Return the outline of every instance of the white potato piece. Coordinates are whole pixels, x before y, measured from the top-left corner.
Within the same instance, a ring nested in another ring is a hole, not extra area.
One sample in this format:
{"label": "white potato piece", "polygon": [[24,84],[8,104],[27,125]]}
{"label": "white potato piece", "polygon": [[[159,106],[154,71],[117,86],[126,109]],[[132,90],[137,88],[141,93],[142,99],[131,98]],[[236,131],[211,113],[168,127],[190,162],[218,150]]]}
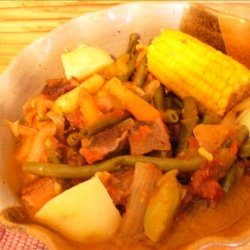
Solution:
{"label": "white potato piece", "polygon": [[81,45],[81,46],[74,50],[70,52],[63,53],[61,57],[67,79],[74,77],[80,80],[84,79],[92,74],[97,72],[101,69],[110,64],[114,61],[113,60],[109,54],[109,53],[105,51],[98,48],[92,47],[90,47],[86,45]]}
{"label": "white potato piece", "polygon": [[106,189],[97,175],[92,178],[65,191],[47,202],[35,215],[35,219],[41,223],[46,225],[52,229],[61,233],[71,239],[79,242],[104,240],[113,236],[117,229],[120,222],[121,217]]}

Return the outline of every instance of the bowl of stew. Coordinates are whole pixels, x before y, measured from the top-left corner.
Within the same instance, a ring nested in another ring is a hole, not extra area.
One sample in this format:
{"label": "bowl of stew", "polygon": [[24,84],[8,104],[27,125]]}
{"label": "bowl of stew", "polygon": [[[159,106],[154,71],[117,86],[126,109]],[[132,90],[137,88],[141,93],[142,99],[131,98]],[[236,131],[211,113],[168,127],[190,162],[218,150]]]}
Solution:
{"label": "bowl of stew", "polygon": [[249,21],[211,9],[201,4],[165,2],[126,4],[71,20],[24,49],[11,64],[0,79],[0,152],[1,169],[0,173],[1,223],[15,232],[25,232],[39,238],[51,249],[210,249],[218,247],[243,247],[248,243],[250,214],[249,194],[250,180],[249,170],[250,144],[249,134],[250,124],[250,69],[248,39],[250,26]]}

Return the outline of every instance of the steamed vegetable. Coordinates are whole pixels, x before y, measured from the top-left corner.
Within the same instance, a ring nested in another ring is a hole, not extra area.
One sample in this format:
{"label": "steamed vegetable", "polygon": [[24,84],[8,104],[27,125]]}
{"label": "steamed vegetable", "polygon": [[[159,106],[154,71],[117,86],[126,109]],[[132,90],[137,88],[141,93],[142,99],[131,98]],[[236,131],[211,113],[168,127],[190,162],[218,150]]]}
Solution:
{"label": "steamed vegetable", "polygon": [[213,124],[203,124],[201,123],[196,126],[193,131],[194,135],[198,142],[200,147],[204,147],[207,151],[212,152],[220,148],[220,147],[223,143],[229,136],[237,131],[238,127],[234,125]]}
{"label": "steamed vegetable", "polygon": [[196,125],[197,125],[198,121],[198,112],[195,99],[192,97],[186,97],[184,98],[183,99],[183,105],[184,105],[182,113],[183,113],[183,117],[181,121],[180,132],[179,140],[178,142],[177,153],[179,154],[183,154],[188,149],[188,145],[190,137],[193,135],[193,130]]}
{"label": "steamed vegetable", "polygon": [[159,36],[155,38],[149,46],[147,55],[149,71],[153,73],[167,88],[175,93],[180,97],[193,96],[204,110],[208,110],[218,114],[222,115],[238,102],[248,96],[250,88],[250,73],[248,69],[232,58],[227,56],[213,48],[203,43],[197,39],[185,33],[178,31],[168,29]]}
{"label": "steamed vegetable", "polygon": [[89,180],[79,184],[65,191],[64,192],[48,201],[35,215],[35,219],[41,223],[46,225],[73,240],[81,242],[91,240],[95,241],[110,238],[117,230],[120,220],[120,215],[118,211],[115,207],[107,191],[97,175]]}
{"label": "steamed vegetable", "polygon": [[119,100],[126,109],[134,115],[136,119],[141,120],[148,121],[153,120],[160,117],[160,112],[147,102],[135,94],[123,85],[118,79],[114,78],[107,82],[105,86],[108,92],[110,92],[113,96]]}
{"label": "steamed vegetable", "polygon": [[106,67],[102,70],[102,76],[103,74],[105,78],[110,79],[114,77],[115,77],[119,78],[123,76],[127,73],[128,69],[128,65],[129,57],[130,57],[128,53],[126,53],[121,55],[120,55],[114,62]]}
{"label": "steamed vegetable", "polygon": [[95,102],[91,94],[84,88],[82,88],[79,94],[79,101],[80,111],[82,112],[86,125],[90,125],[98,121],[100,117],[102,114],[95,103]]}
{"label": "steamed vegetable", "polygon": [[121,155],[96,164],[73,167],[69,165],[65,164],[36,163],[32,162],[27,162],[23,164],[23,171],[39,175],[46,176],[50,176],[64,178],[83,178],[87,179],[94,175],[97,171],[108,171],[112,172],[121,170],[121,165],[134,166],[138,162],[152,163],[159,168],[164,171],[169,171],[175,169],[184,172],[191,172],[203,166],[206,161],[204,157],[200,156],[197,156],[189,159],[187,158],[180,159],[176,158],[162,158],[150,156],[141,156]]}
{"label": "steamed vegetable", "polygon": [[154,98],[153,100],[155,107],[159,110],[163,110],[164,108],[164,89],[162,85],[160,83],[160,85],[156,90],[154,94]]}
{"label": "steamed vegetable", "polygon": [[248,139],[242,146],[240,149],[239,154],[239,155],[241,158],[245,158],[250,157],[250,139]]}
{"label": "steamed vegetable", "polygon": [[140,87],[144,87],[143,86],[145,82],[147,70],[146,60],[147,62],[146,56],[144,56],[136,72],[135,73],[133,81],[134,84]]}
{"label": "steamed vegetable", "polygon": [[121,227],[119,231],[118,237],[121,238],[130,239],[135,238],[139,236],[143,233],[144,229],[143,224],[143,220],[147,204],[150,197],[157,181],[161,177],[161,172],[158,168],[153,165],[149,163],[142,163],[138,162],[135,166],[135,170],[134,175],[132,186],[132,192],[129,199],[126,209],[126,213],[123,218],[121,222]]}
{"label": "steamed vegetable", "polygon": [[62,60],[65,72],[66,77],[69,79],[74,77],[80,80],[82,80],[99,71],[106,66],[112,63],[113,61],[109,54],[105,51],[98,48],[92,47],[90,47],[86,45],[81,45],[81,46],[74,50],[73,51],[62,54]]}
{"label": "steamed vegetable", "polygon": [[239,116],[236,121],[236,123],[241,125],[245,125],[249,130],[250,132],[250,107],[249,107],[245,109]]}
{"label": "steamed vegetable", "polygon": [[136,44],[137,45],[139,38],[140,38],[138,33],[131,33],[130,35],[128,44],[126,52],[129,53],[133,53],[135,49]]}
{"label": "steamed vegetable", "polygon": [[171,226],[175,215],[182,199],[183,193],[181,186],[176,178],[178,171],[176,170],[172,170],[164,175],[157,183],[157,187],[155,192],[151,198],[145,212],[144,221],[145,234],[149,237],[151,241],[156,242],[162,239],[163,235],[167,233]]}
{"label": "steamed vegetable", "polygon": [[80,91],[84,88],[85,89],[91,93],[96,93],[100,87],[104,84],[104,78],[100,75],[94,75],[87,79],[77,87],[66,93],[60,96],[55,102],[52,108],[53,111],[60,114],[63,113],[67,113],[71,112],[75,110],[79,107],[79,95]]}
{"label": "steamed vegetable", "polygon": [[[192,209],[197,206],[197,199],[217,204],[241,177],[247,167],[250,155],[249,128],[249,99],[231,109],[234,104],[250,92],[250,72],[235,61],[184,33],[177,31],[167,30],[153,40],[148,47],[140,43],[138,33],[131,34],[127,50],[113,61],[108,53],[97,48],[82,46],[71,52],[61,55],[67,79],[49,79],[41,94],[28,101],[24,107],[24,119],[14,123],[9,122],[11,129],[19,144],[18,149],[25,181],[28,175],[36,180],[22,187],[21,198],[29,214],[38,221],[73,240],[81,242],[104,240],[112,237],[111,244],[118,238],[119,243],[148,240],[153,241],[152,248],[157,247],[160,240],[168,240],[170,229],[182,221],[174,219],[188,206]],[[215,205],[208,209],[216,209]]]}
{"label": "steamed vegetable", "polygon": [[223,189],[226,193],[230,191],[233,187],[237,181],[242,175],[244,171],[243,165],[242,162],[238,161],[234,163],[227,174],[227,175],[225,179],[222,184],[223,188]]}
{"label": "steamed vegetable", "polygon": [[88,126],[84,127],[84,129],[82,129],[81,134],[84,136],[92,136],[106,129],[110,128],[123,121],[130,117],[131,116],[127,113],[121,113],[121,114],[114,116],[108,116],[102,117],[99,119],[94,123]]}
{"label": "steamed vegetable", "polygon": [[178,112],[174,109],[166,109],[168,110],[164,111],[163,116],[163,118],[165,122],[170,124],[173,123],[177,123],[179,121],[179,117]]}

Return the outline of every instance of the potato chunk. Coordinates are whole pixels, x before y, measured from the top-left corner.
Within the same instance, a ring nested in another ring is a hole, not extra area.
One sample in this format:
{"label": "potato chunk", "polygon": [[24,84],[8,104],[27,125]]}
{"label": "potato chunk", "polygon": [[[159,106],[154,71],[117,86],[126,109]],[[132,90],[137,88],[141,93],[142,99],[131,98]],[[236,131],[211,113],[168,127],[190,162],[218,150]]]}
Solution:
{"label": "potato chunk", "polygon": [[113,61],[110,55],[105,51],[98,48],[92,47],[90,47],[86,45],[81,45],[80,47],[70,52],[65,52],[67,53],[62,54],[62,60],[65,72],[67,79],[74,77],[80,80],[81,80],[89,76],[94,73],[98,72],[99,70],[112,63]]}
{"label": "potato chunk", "polygon": [[120,215],[108,193],[98,176],[94,177],[67,190],[49,201],[35,214],[35,218],[40,222],[61,233],[69,238],[79,242],[104,240],[112,236],[116,231],[120,221]]}

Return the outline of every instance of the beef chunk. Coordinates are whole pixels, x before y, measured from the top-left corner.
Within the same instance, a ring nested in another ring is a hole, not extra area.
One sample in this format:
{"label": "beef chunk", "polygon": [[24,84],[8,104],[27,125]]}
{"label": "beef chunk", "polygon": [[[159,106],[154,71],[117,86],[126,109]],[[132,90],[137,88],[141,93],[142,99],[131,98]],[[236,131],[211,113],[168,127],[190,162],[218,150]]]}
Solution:
{"label": "beef chunk", "polygon": [[67,80],[64,78],[60,79],[53,79],[47,80],[47,83],[42,91],[42,94],[47,98],[51,100],[55,100],[60,96],[74,88],[79,85],[79,82],[75,79]]}
{"label": "beef chunk", "polygon": [[23,188],[21,192],[21,199],[29,214],[33,215],[34,214],[48,201],[55,196],[59,194],[62,190],[61,184],[56,179],[49,177],[43,177],[38,179],[37,179]]}
{"label": "beef chunk", "polygon": [[168,151],[171,149],[171,145],[169,139],[169,135],[168,130],[164,123],[163,123],[161,119],[159,119],[152,121],[148,122],[144,122],[138,121],[135,126],[131,133],[131,135],[129,138],[130,147],[132,156],[133,155],[142,155],[150,152],[154,150],[159,150]]}
{"label": "beef chunk", "polygon": [[132,189],[131,190],[134,172],[132,168],[131,170],[127,170],[118,172],[112,174],[107,172],[103,172],[99,173],[99,177],[106,188],[113,201],[116,206],[125,208],[127,203],[127,200],[131,193]]}
{"label": "beef chunk", "polygon": [[102,160],[106,157],[112,154],[113,156],[116,152],[120,151],[121,148],[126,147],[128,141],[129,131],[133,127],[134,123],[133,119],[129,119],[109,129],[107,129],[95,135],[89,139],[83,139],[82,142],[82,146],[80,150],[80,153],[85,159],[89,164]]}

